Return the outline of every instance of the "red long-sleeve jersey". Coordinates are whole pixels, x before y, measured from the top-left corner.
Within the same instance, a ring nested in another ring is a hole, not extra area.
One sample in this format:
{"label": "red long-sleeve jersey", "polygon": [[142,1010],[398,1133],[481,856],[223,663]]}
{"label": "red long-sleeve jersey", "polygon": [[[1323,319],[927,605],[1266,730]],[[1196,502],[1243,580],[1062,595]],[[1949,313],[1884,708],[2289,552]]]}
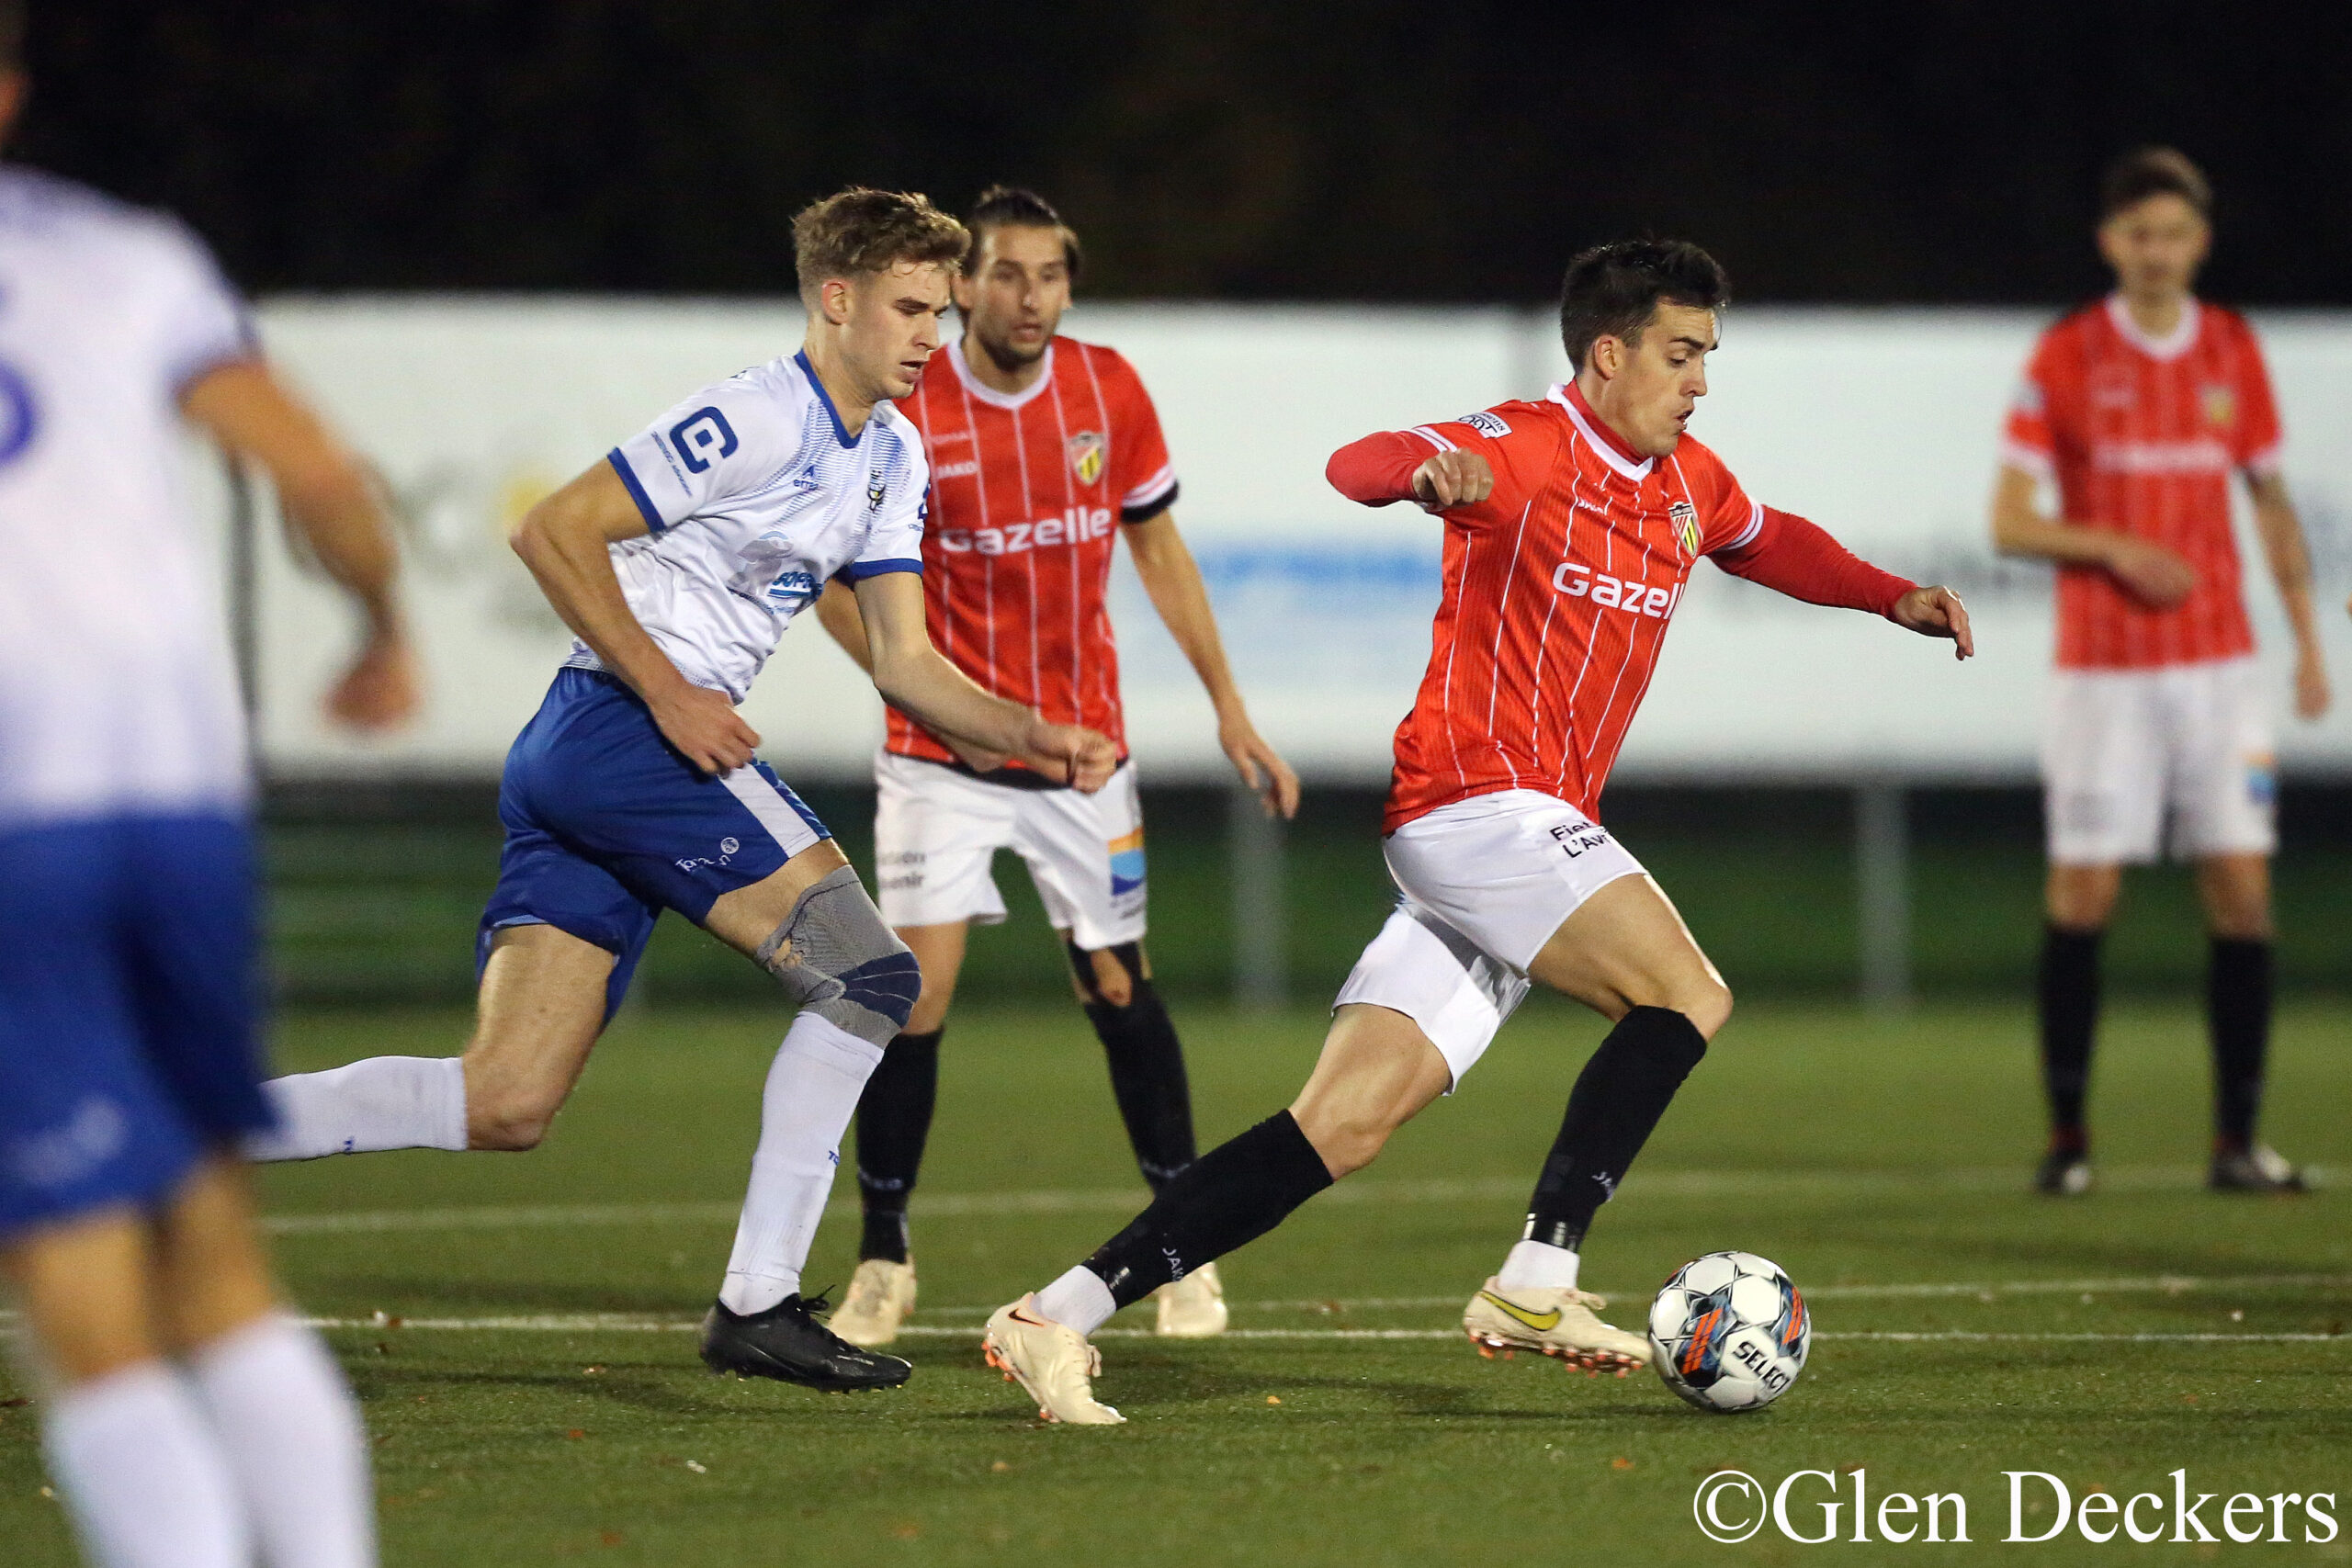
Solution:
{"label": "red long-sleeve jersey", "polygon": [[1713,451],[1689,436],[1666,458],[1641,457],[1606,427],[1570,384],[1539,402],[1510,402],[1455,420],[1370,436],[1333,454],[1326,476],[1343,495],[1372,505],[1412,498],[1411,474],[1432,452],[1460,448],[1486,456],[1496,479],[1485,502],[1446,509],[1442,586],[1428,668],[1412,710],[1398,728],[1385,832],[1457,799],[1510,788],[1541,789],[1591,815],[1653,671],[1667,627],[1697,558],[1810,602],[1888,614],[1912,583],[1859,560],[1810,522],[1753,502]]}

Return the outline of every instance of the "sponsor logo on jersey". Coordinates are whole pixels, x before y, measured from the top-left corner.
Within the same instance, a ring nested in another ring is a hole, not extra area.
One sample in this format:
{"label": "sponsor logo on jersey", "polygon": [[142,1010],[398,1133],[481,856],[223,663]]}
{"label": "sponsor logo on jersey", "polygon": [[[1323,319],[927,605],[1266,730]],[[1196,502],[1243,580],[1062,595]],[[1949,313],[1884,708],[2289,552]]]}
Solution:
{"label": "sponsor logo on jersey", "polygon": [[2211,436],[2187,441],[2122,441],[2096,443],[2092,450],[2093,467],[2103,471],[2141,476],[2226,474],[2233,464],[2228,449]]}
{"label": "sponsor logo on jersey", "polygon": [[1082,431],[1068,438],[1067,448],[1074,473],[1080,484],[1092,485],[1100,479],[1103,472],[1107,457],[1107,438],[1102,432]]}
{"label": "sponsor logo on jersey", "polygon": [[1075,546],[1108,536],[1114,527],[1111,512],[1105,508],[1072,507],[1057,517],[978,529],[941,529],[935,534],[942,550],[956,553],[975,552],[985,555],[1012,555],[1034,549]]}
{"label": "sponsor logo on jersey", "polygon": [[2227,385],[2215,383],[2203,386],[2199,391],[2200,404],[2206,420],[2211,426],[2226,428],[2233,423],[2236,411],[2236,400],[2233,389]]}
{"label": "sponsor logo on jersey", "polygon": [[725,458],[738,450],[740,443],[724,413],[715,406],[706,406],[675,423],[669,433],[670,444],[688,470],[698,474],[708,469],[713,460]]}
{"label": "sponsor logo on jersey", "polygon": [[816,462],[812,460],[792,480],[794,490],[804,491],[817,490],[822,483]]}
{"label": "sponsor logo on jersey", "polygon": [[940,465],[933,472],[934,479],[944,479],[976,476],[979,472],[980,465],[976,458]]}
{"label": "sponsor logo on jersey", "polygon": [[796,614],[817,597],[820,586],[813,573],[804,570],[790,570],[779,574],[768,585],[766,595],[774,607]]}
{"label": "sponsor logo on jersey", "polygon": [[1493,412],[1480,411],[1461,416],[1455,423],[1465,425],[1490,439],[1499,439],[1510,434],[1510,425]]}
{"label": "sponsor logo on jersey", "polygon": [[1695,558],[1699,555],[1702,537],[1695,506],[1686,499],[1675,501],[1668,505],[1668,516],[1676,537],[1685,557]]}
{"label": "sponsor logo on jersey", "polygon": [[1577,561],[1563,561],[1552,577],[1555,591],[1567,597],[1589,597],[1595,606],[1623,609],[1628,612],[1661,619],[1668,619],[1679,598],[1679,587],[1651,585],[1599,572]]}

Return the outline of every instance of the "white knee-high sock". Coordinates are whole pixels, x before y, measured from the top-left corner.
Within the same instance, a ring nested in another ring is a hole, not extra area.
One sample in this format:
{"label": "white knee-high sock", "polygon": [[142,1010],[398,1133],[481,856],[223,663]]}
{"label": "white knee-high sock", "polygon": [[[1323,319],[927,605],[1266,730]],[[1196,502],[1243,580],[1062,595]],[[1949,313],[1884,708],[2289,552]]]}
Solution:
{"label": "white knee-high sock", "polygon": [[466,1101],[462,1057],[386,1056],[364,1059],[333,1070],[274,1078],[264,1085],[280,1121],[277,1130],[247,1138],[243,1151],[249,1159],[266,1162],[405,1148],[466,1149]]}
{"label": "white knee-high sock", "polygon": [[750,1183],[719,1300],[731,1311],[743,1314],[764,1311],[798,1291],[801,1271],[839,1165],[839,1144],[883,1049],[808,1011],[795,1020],[774,1060],[763,1091],[760,1138],[752,1159]]}
{"label": "white knee-high sock", "polygon": [[187,1363],[198,1397],[209,1416],[268,1568],[369,1568],[376,1562],[373,1491],[366,1438],[356,1404],[322,1343],[313,1332],[285,1314],[273,1314],[200,1347]]}
{"label": "white knee-high sock", "polygon": [[63,1390],[50,1402],[42,1436],[48,1461],[91,1557],[104,1568],[250,1568],[251,1533],[229,1462],[190,1385],[175,1366],[153,1359]]}

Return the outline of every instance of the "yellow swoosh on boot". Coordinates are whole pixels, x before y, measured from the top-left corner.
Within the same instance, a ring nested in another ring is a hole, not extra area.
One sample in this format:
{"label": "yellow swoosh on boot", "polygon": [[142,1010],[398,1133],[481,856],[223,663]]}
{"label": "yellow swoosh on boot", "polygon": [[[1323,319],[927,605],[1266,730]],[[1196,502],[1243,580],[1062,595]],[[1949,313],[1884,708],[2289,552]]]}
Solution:
{"label": "yellow swoosh on boot", "polygon": [[1562,1314],[1556,1307],[1545,1314],[1534,1314],[1488,1291],[1479,1292],[1484,1298],[1511,1318],[1526,1326],[1538,1332],[1546,1332],[1555,1327],[1561,1319]]}

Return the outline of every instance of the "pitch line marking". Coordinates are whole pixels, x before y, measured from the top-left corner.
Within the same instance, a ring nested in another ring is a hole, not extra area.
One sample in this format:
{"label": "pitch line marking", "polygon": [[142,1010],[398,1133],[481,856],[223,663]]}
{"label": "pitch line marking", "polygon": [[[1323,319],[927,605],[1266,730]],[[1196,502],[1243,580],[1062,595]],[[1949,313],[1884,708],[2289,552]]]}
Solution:
{"label": "pitch line marking", "polygon": [[[732,1222],[739,1216],[738,1203],[715,1201],[510,1205],[429,1209],[273,1214],[263,1220],[266,1231],[280,1235]],[[1618,1193],[1618,1202],[1653,1198],[1702,1198],[1742,1194],[1868,1193],[2025,1192],[2025,1184],[2011,1167],[1786,1171],[1667,1170],[1639,1176]],[[911,1211],[918,1220],[1031,1213],[1133,1213],[1150,1200],[1144,1189],[1114,1188],[914,1195]],[[1523,1197],[1525,1180],[1510,1179],[1356,1181],[1331,1188],[1317,1199],[1317,1207],[1479,1201]],[[2186,1166],[2104,1168],[2100,1181],[2109,1191],[2187,1190],[2201,1185],[2202,1171]],[[858,1204],[846,1197],[828,1204],[828,1217],[854,1216]]]}
{"label": "pitch line marking", "polygon": [[[1858,1331],[1817,1332],[1815,1340],[1917,1343],[1991,1343],[2348,1344],[2352,1337],[2311,1333],[2086,1332]],[[691,1333],[700,1330],[700,1319],[659,1319],[614,1314],[526,1314],[481,1317],[408,1318],[395,1325],[368,1318],[311,1318],[314,1328],[391,1332]],[[1329,1341],[1443,1341],[1462,1338],[1458,1329],[1231,1328],[1216,1337],[1232,1340]],[[982,1331],[976,1325],[908,1325],[899,1329],[900,1337],[971,1340]],[[1097,1339],[1149,1339],[1160,1337],[1149,1329],[1105,1328],[1091,1337]]]}

